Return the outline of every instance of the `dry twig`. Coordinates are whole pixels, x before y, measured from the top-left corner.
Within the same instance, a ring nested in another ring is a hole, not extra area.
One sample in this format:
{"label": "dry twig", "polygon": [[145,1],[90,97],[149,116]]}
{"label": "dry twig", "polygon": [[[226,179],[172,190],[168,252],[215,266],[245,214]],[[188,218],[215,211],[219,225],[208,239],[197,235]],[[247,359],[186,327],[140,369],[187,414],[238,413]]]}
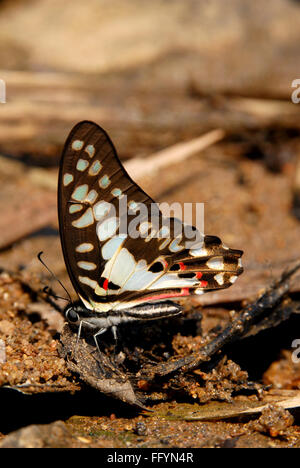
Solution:
{"label": "dry twig", "polygon": [[178,371],[185,372],[192,370],[200,366],[204,362],[210,360],[212,356],[229,343],[246,336],[251,332],[251,327],[255,325],[267,316],[270,317],[275,310],[276,318],[278,325],[278,311],[276,308],[281,302],[283,298],[289,289],[289,284],[292,277],[300,268],[300,263],[297,263],[295,266],[282,274],[281,278],[272,285],[253,303],[244,308],[236,319],[227,326],[225,330],[203,347],[200,353],[196,352],[184,357],[141,370],[139,374],[142,376],[146,375],[152,379],[155,375],[164,376]]}

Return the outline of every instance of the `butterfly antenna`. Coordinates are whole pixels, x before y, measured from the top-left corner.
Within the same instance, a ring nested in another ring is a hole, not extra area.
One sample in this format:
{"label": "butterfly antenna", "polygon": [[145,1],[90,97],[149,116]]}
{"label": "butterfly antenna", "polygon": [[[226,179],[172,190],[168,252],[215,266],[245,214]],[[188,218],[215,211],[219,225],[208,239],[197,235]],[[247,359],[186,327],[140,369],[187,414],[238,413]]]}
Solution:
{"label": "butterfly antenna", "polygon": [[42,291],[49,296],[50,296],[57,300],[59,299],[64,300],[68,302],[69,302],[69,299],[65,298],[61,296],[56,295],[52,289],[48,286],[45,286]]}
{"label": "butterfly antenna", "polygon": [[[72,302],[71,296],[70,295],[66,288],[56,275],[52,272],[46,264],[41,257],[43,255],[43,251],[41,251],[37,256],[37,257],[42,264],[52,276],[61,286],[64,290],[69,298],[69,302]],[[50,288],[47,285],[45,289],[44,287],[44,292],[49,293]],[[62,298],[53,294],[55,298],[62,299],[68,301],[68,299],[64,298]]]}

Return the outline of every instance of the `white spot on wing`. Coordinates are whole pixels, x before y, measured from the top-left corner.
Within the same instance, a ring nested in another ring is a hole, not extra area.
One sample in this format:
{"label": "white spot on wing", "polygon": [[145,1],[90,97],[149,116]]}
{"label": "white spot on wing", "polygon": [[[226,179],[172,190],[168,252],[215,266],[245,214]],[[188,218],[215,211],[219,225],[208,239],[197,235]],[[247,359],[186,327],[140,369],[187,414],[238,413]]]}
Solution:
{"label": "white spot on wing", "polygon": [[115,236],[106,242],[102,248],[102,255],[103,259],[107,260],[111,259],[125,239],[125,237],[121,236]]}
{"label": "white spot on wing", "polygon": [[79,171],[85,171],[89,165],[89,162],[88,161],[83,159],[79,159],[77,163],[76,168]]}
{"label": "white spot on wing", "polygon": [[118,198],[120,198],[122,195],[122,190],[118,188],[114,188],[111,192],[112,195]]}
{"label": "white spot on wing", "polygon": [[89,175],[94,176],[98,174],[102,168],[102,166],[99,160],[95,160],[91,166],[89,170]]}
{"label": "white spot on wing", "polygon": [[109,279],[111,281],[115,284],[122,286],[130,275],[134,272],[136,264],[135,260],[133,256],[126,248],[122,248],[116,257],[110,274]]}
{"label": "white spot on wing", "polygon": [[236,279],[237,281],[237,277],[238,276],[234,275],[232,276],[231,276],[229,280],[232,284],[235,283]]}
{"label": "white spot on wing", "polygon": [[160,238],[169,238],[170,234],[170,229],[166,226],[162,226],[158,232],[157,237]]}
{"label": "white spot on wing", "polygon": [[128,202],[128,206],[129,210],[133,211],[131,212],[136,212],[137,208],[138,210],[138,204],[134,201],[132,200]]}
{"label": "white spot on wing", "polygon": [[168,244],[171,241],[170,236],[170,231],[168,227],[164,225],[161,228],[158,232],[157,237],[160,239],[164,238],[165,239],[159,246],[159,250],[163,250]]}
{"label": "white spot on wing", "polygon": [[64,186],[68,186],[73,180],[74,178],[72,174],[66,173],[65,175],[64,173],[63,180],[63,184]]}
{"label": "white spot on wing", "polygon": [[98,196],[98,192],[97,194],[96,190],[91,190],[86,197],[84,201],[88,202],[92,204],[95,202]]}
{"label": "white spot on wing", "polygon": [[91,262],[83,261],[79,261],[78,263],[77,261],[77,265],[82,269],[91,271],[89,270],[95,270],[97,268],[96,264],[95,264]]}
{"label": "white spot on wing", "polygon": [[91,159],[94,156],[95,152],[95,148],[94,146],[90,144],[91,145],[87,145],[84,151],[88,154]]}
{"label": "white spot on wing", "polygon": [[142,259],[140,260],[139,260],[136,266],[136,271],[143,270],[147,268],[148,266],[146,260]]}
{"label": "white spot on wing", "polygon": [[97,235],[100,241],[104,241],[114,236],[119,226],[120,221],[118,217],[111,217],[101,222],[99,221],[97,224]]}
{"label": "white spot on wing", "polygon": [[93,208],[94,212],[95,219],[98,221],[104,218],[109,212],[113,206],[113,205],[103,200],[96,203]]}
{"label": "white spot on wing", "polygon": [[214,278],[216,282],[220,285],[223,285],[224,283],[224,273],[220,273],[216,275],[215,274]]}
{"label": "white spot on wing", "polygon": [[149,288],[150,289],[158,289],[175,288],[190,287],[195,285],[199,282],[198,281],[197,279],[187,278],[180,278],[175,274],[166,274],[162,276],[152,284]]}
{"label": "white spot on wing", "polygon": [[[105,296],[107,293],[107,291],[102,288],[97,284],[96,288],[95,289],[95,294],[96,294],[100,296]],[[109,310],[108,308],[107,310]]]}
{"label": "white spot on wing", "polygon": [[166,239],[160,244],[159,249],[159,250],[163,250],[168,244],[170,241],[170,239]]}
{"label": "white spot on wing", "polygon": [[208,251],[204,247],[202,248],[194,249],[190,249],[189,253],[190,253],[191,256],[196,257],[203,257],[208,256]]}
{"label": "white spot on wing", "polygon": [[80,282],[89,286],[93,289],[97,289],[95,288],[99,285],[98,284],[97,282],[93,280],[88,277],[78,276],[78,278]]}
{"label": "white spot on wing", "polygon": [[155,273],[148,271],[138,270],[136,269],[135,271],[125,284],[123,285],[122,290],[126,290],[130,291],[141,290],[148,289],[146,288],[162,274],[160,273]]}
{"label": "white spot on wing", "polygon": [[85,198],[87,194],[88,190],[88,185],[86,184],[82,184],[84,185],[77,186],[72,195],[72,197],[74,200],[82,202]]}
{"label": "white spot on wing", "polygon": [[108,176],[109,175],[105,175],[99,180],[99,184],[100,188],[104,189],[108,187],[109,186],[111,182]]}
{"label": "white spot on wing", "polygon": [[80,140],[74,140],[72,144],[72,149],[76,151],[78,151],[82,149],[84,142]]}
{"label": "white spot on wing", "polygon": [[92,251],[94,248],[93,244],[89,243],[83,243],[79,245],[78,245],[75,250],[80,253],[84,253]]}
{"label": "white spot on wing", "polygon": [[146,237],[145,242],[148,242],[156,236],[157,232],[156,233],[155,229],[152,229],[149,235]]}
{"label": "white spot on wing", "polygon": [[90,208],[88,208],[82,216],[78,219],[77,220],[72,222],[72,225],[77,228],[84,228],[94,223],[94,219],[92,209]]}
{"label": "white spot on wing", "polygon": [[152,284],[161,274],[161,272],[154,273],[148,270],[148,265],[145,259],[140,259],[136,265],[134,271],[122,286],[119,292],[125,291],[129,291],[144,290],[148,288],[150,284]]}
{"label": "white spot on wing", "polygon": [[170,243],[169,248],[169,250],[174,253],[177,252],[178,252],[184,249],[184,246],[177,244],[183,239],[180,237],[175,239]]}
{"label": "white spot on wing", "polygon": [[81,211],[83,208],[84,207],[80,204],[71,203],[69,209],[69,213],[71,214]]}
{"label": "white spot on wing", "polygon": [[143,235],[144,237],[144,234],[148,233],[149,229],[150,231],[151,226],[152,226],[150,222],[146,221],[144,222],[142,222],[139,227],[139,231],[142,237]]}
{"label": "white spot on wing", "polygon": [[223,257],[217,256],[209,259],[206,263],[207,266],[212,269],[217,270],[223,270],[224,268],[224,261]]}

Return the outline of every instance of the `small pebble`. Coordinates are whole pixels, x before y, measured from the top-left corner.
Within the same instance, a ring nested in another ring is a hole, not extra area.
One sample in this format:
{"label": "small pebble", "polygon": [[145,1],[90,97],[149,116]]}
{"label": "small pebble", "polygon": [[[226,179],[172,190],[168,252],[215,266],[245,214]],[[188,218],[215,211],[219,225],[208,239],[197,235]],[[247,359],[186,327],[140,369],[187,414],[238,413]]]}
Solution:
{"label": "small pebble", "polygon": [[137,422],[135,429],[135,431],[134,431],[137,435],[142,436],[147,434],[147,429],[146,425],[142,422]]}
{"label": "small pebble", "polygon": [[6,361],[6,348],[5,343],[1,338],[0,341],[0,364],[4,364]]}
{"label": "small pebble", "polygon": [[0,331],[2,334],[7,336],[12,335],[12,334],[15,329],[15,325],[9,321],[4,319],[0,321]]}

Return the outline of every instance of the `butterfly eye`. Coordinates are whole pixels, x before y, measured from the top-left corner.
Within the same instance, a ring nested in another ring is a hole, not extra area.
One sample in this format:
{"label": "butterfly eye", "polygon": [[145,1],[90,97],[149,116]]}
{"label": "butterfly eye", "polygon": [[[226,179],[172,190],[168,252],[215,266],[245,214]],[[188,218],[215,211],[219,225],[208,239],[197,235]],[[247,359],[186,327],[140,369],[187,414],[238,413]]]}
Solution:
{"label": "butterfly eye", "polygon": [[79,321],[79,317],[78,313],[77,313],[72,309],[68,309],[66,313],[66,317],[69,322],[75,323]]}

